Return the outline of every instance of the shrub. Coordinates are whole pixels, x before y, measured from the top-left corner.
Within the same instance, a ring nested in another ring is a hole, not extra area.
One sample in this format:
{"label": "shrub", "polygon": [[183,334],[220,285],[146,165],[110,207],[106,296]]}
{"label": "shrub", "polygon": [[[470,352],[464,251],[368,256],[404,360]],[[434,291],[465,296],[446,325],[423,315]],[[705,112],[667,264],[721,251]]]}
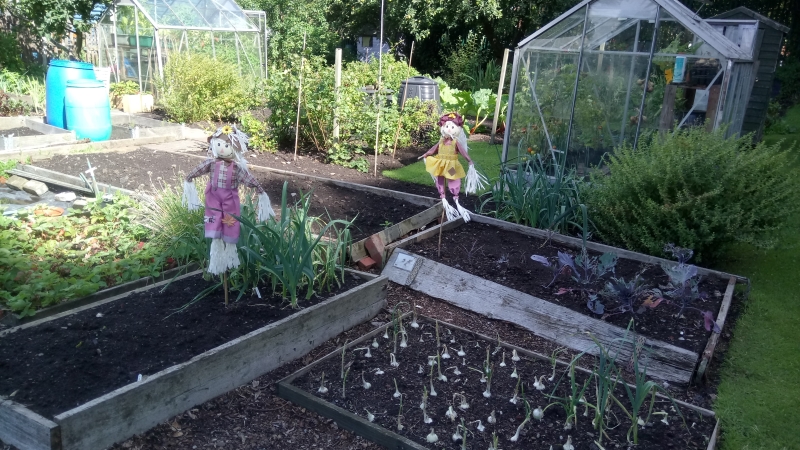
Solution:
{"label": "shrub", "polygon": [[21,49],[14,33],[0,31],[0,67],[6,68],[12,71],[21,71],[24,69],[24,65],[21,55]]}
{"label": "shrub", "polygon": [[[490,75],[483,71],[483,67],[488,59],[488,52],[485,46],[485,38],[479,39],[478,34],[470,31],[467,37],[456,45],[455,49],[448,55],[442,54],[441,56],[444,61],[446,70],[446,81],[455,88],[465,90],[479,90],[482,84],[492,81],[483,79],[487,76],[496,77],[499,82],[499,73],[495,75],[496,67],[492,66],[489,70]],[[493,86],[498,85],[495,81]]]}
{"label": "shrub", "polygon": [[194,122],[202,120],[223,120],[233,117],[239,112],[249,109],[254,99],[248,93],[235,65],[215,60],[208,56],[200,54],[174,54],[170,59],[164,69],[164,80],[157,82],[159,101],[171,119],[180,122]]}
{"label": "shrub", "polygon": [[763,247],[772,246],[771,232],[779,228],[797,207],[794,198],[800,183],[800,179],[785,173],[793,158],[790,149],[781,150],[779,144],[769,146],[763,143],[752,147],[751,136],[724,138],[723,131],[708,133],[699,127],[642,139],[639,148],[635,150],[626,143],[607,159],[609,176],[596,173],[592,175],[592,188],[587,191],[586,199],[599,236],[608,243],[660,256],[666,243],[673,243],[682,247],[695,249],[696,259],[711,259],[720,255],[726,245],[736,241],[748,242]]}

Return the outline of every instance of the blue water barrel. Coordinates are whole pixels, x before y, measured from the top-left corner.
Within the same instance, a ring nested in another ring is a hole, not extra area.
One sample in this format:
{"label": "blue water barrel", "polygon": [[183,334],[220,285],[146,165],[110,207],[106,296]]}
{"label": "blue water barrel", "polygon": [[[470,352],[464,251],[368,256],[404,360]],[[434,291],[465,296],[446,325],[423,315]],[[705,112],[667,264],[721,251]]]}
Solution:
{"label": "blue water barrel", "polygon": [[87,138],[93,141],[104,141],[110,138],[112,130],[110,103],[104,83],[97,80],[69,80],[66,84],[65,104],[67,129],[75,131],[77,139],[83,139]]}
{"label": "blue water barrel", "polygon": [[49,64],[46,79],[46,119],[48,124],[61,128],[66,128],[65,104],[64,100],[67,81],[77,79],[96,80],[92,64],[82,62],[62,60],[52,60]]}

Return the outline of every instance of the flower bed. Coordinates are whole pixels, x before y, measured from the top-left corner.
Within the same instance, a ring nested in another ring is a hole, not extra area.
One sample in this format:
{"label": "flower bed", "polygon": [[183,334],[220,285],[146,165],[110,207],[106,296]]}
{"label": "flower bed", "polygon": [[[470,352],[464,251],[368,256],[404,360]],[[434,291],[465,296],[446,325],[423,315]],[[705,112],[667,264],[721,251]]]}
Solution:
{"label": "flower bed", "polygon": [[[595,368],[595,376],[584,370],[470,332],[451,325],[422,318],[416,320],[417,329],[408,316],[401,327],[396,321],[370,333],[291,375],[278,384],[278,394],[299,405],[336,420],[339,425],[388,448],[500,448],[505,449],[552,448],[590,448],[597,441],[606,448],[619,448],[636,439],[640,448],[662,448],[665,441],[684,449],[713,449],[716,423],[713,412],[654,394],[652,411],[648,399],[636,413],[627,390],[634,394],[638,388],[611,383],[605,402],[597,400],[598,380],[613,380],[613,376],[599,377],[600,368]],[[641,382],[638,389],[650,399],[653,387]],[[603,433],[592,424],[600,422],[596,405],[602,405]],[[580,400],[565,408],[571,396]],[[619,374],[614,369],[606,374]]]}
{"label": "flower bed", "polygon": [[[224,310],[219,292],[190,307],[186,312],[166,317],[191,299],[208,284],[195,272],[176,281],[158,283],[150,289],[126,295],[4,332],[0,339],[0,367],[10,368],[0,380],[0,392],[8,399],[0,403],[0,439],[21,448],[86,449],[103,448],[151,427],[157,423],[231,389],[308,352],[318,344],[355,325],[371,318],[385,305],[386,278],[379,277],[358,285],[348,274],[348,284],[336,295],[301,304],[304,308],[298,311],[282,307],[279,300],[248,296]],[[29,362],[24,367],[17,364],[22,358]],[[263,286],[261,292],[267,294],[270,288]]]}
{"label": "flower bed", "polygon": [[[637,331],[657,350],[651,365],[654,376],[674,382],[689,383],[702,351],[704,360],[712,358],[714,344],[708,340],[719,334],[710,332],[706,327],[722,329],[737,278],[697,267],[697,272],[705,277],[697,289],[708,294],[706,299],[696,299],[684,313],[682,317],[674,317],[680,310],[681,303],[666,294],[669,281],[659,263],[673,266],[677,263],[587,242],[590,257],[595,255],[592,251],[615,251],[620,258],[614,272],[583,285],[569,275],[575,272],[562,272],[554,278],[554,271],[531,258],[534,254],[552,258],[559,252],[580,255],[580,240],[519,226],[475,215],[474,222],[462,227],[459,222],[445,224],[442,240],[442,255],[438,257],[438,239],[425,239],[438,236],[438,229],[430,230],[395,245],[425,256],[412,263],[410,268],[397,267],[393,256],[384,272],[391,280],[468,309],[523,325],[539,335],[579,351],[587,350],[593,343],[581,333],[591,329],[605,345],[619,337],[630,319],[635,318]],[[601,294],[614,279],[633,280],[638,275],[647,288],[632,306],[602,295],[597,299],[605,302],[605,314],[595,314],[587,305],[591,295]]]}

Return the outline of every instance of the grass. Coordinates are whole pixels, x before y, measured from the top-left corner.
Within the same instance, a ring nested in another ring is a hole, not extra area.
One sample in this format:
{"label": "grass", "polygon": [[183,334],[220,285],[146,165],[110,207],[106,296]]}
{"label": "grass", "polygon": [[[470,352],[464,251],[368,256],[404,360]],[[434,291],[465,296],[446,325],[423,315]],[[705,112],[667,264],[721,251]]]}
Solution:
{"label": "grass", "polygon": [[[478,170],[484,173],[490,180],[499,176],[499,170],[500,153],[502,150],[502,145],[482,142],[469,143],[469,153]],[[433,186],[433,182],[431,176],[425,169],[424,162],[421,160],[417,162],[399,169],[383,171],[383,175],[390,178],[413,183]],[[458,157],[465,169],[468,168],[467,161],[462,157]]]}
{"label": "grass", "polygon": [[[722,376],[715,408],[723,423],[722,450],[800,449],[800,426],[793,413],[800,398],[800,367],[798,331],[800,327],[800,303],[797,298],[800,291],[800,277],[797,272],[800,265],[800,214],[795,214],[781,233],[778,245],[772,250],[764,251],[743,245],[732,249],[728,259],[722,263],[720,269],[749,277],[752,283],[752,291],[744,312],[733,329],[733,339],[722,368]],[[800,154],[800,133],[786,135],[768,135],[763,139],[770,144],[784,140],[784,146],[793,144]],[[785,119],[800,129],[800,104],[790,110]],[[796,164],[794,173],[788,176],[796,176]]]}

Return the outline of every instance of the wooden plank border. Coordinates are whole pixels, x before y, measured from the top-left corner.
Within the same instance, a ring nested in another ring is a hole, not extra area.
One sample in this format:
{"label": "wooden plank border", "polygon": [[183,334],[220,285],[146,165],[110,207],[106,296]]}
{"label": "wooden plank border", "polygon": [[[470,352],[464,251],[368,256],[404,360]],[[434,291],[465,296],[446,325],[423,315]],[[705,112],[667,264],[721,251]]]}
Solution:
{"label": "wooden plank border", "polygon": [[696,384],[702,381],[711,362],[715,348],[719,340],[720,334],[726,320],[729,309],[731,305],[733,295],[736,283],[736,279],[731,277],[727,286],[716,322],[716,324],[720,329],[720,333],[713,332],[708,341],[697,369],[694,380]]}
{"label": "wooden plank border", "polygon": [[[415,215],[374,234],[373,236],[377,235],[383,244],[387,245],[392,243],[415,230],[418,230],[441,217],[442,209],[441,203],[438,203],[433,206]],[[350,252],[352,261],[355,262],[368,255],[364,244],[373,237],[370,236],[351,245]]]}
{"label": "wooden plank border", "polygon": [[[352,327],[372,318],[386,306],[387,277],[363,274],[368,281],[359,286],[199,355],[184,363],[176,365],[144,378],[54,417],[54,422],[10,401],[0,402],[0,433],[0,439],[10,443],[20,442],[20,448],[63,450],[82,450],[103,449],[146,430],[176,414],[224,393],[307,353],[321,343]],[[7,331],[34,326],[73,313],[128,296],[131,292],[22,325]],[[168,280],[139,290],[151,289],[169,282]],[[196,271],[178,278],[200,274]],[[49,446],[44,442],[49,435]],[[347,270],[354,275],[361,274]]]}
{"label": "wooden plank border", "polygon": [[37,311],[34,316],[21,317],[10,314],[4,317],[0,322],[10,326],[16,326],[45,318],[60,313],[69,311],[76,308],[88,305],[139,289],[165,281],[169,282],[174,278],[197,270],[197,264],[193,263],[187,265],[168,270],[156,277],[145,277],[132,281],[120,284],[107,289],[102,290],[88,296],[51,306]]}
{"label": "wooden plank border", "polygon": [[[630,339],[630,333],[625,329],[588,316],[556,304],[490,281],[404,250],[398,250],[393,253],[383,272],[392,281],[418,291],[490,318],[517,324],[539,336],[571,349],[596,355],[598,351],[592,335],[607,348],[618,348],[618,355],[624,360],[629,360],[633,353],[633,344],[618,347],[617,342],[626,338]],[[650,350],[643,358],[652,376],[669,382],[687,384],[691,382],[692,375],[700,355],[665,342],[645,337],[645,344]],[[409,265],[400,264],[401,259],[409,261]]]}
{"label": "wooden plank border", "polygon": [[[342,346],[284,378],[277,383],[277,392],[278,396],[335,421],[339,426],[382,446],[393,449],[401,449],[422,450],[426,447],[383,427],[370,422],[364,418],[324,400],[292,384],[296,379],[306,374],[316,366],[332,358],[338,358],[342,351]],[[515,350],[521,356],[549,362],[550,358],[535,352],[512,345],[443,321],[438,322],[444,326],[467,333],[489,342],[498,342],[500,346],[510,350]],[[390,322],[344,345],[348,348],[352,348],[377,336],[390,326]],[[678,405],[692,410],[706,417],[717,418],[713,411],[682,401],[674,400]],[[708,450],[714,450],[719,427],[719,419],[710,440]],[[578,370],[588,375],[592,374],[590,370],[577,366]],[[556,360],[562,368],[569,366],[567,362]],[[418,316],[432,322],[437,320],[420,315]],[[664,395],[658,394],[658,398],[667,399]],[[408,317],[411,313],[407,313],[403,317]]]}

